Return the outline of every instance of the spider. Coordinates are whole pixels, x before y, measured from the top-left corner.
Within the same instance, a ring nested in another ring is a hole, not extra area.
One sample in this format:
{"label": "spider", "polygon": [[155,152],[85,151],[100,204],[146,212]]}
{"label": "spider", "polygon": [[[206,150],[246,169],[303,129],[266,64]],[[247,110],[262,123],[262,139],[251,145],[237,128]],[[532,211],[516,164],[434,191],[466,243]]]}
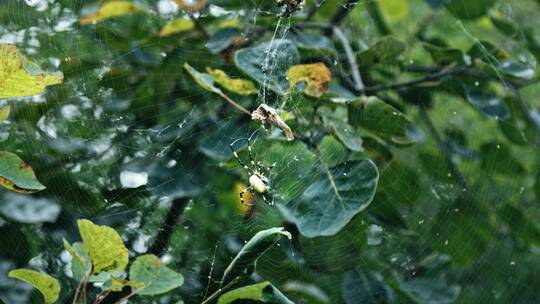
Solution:
{"label": "spider", "polygon": [[[245,204],[243,195],[248,191],[255,197],[253,190],[254,191],[260,194],[265,202],[271,206],[274,204],[274,198],[269,202],[265,194],[269,193],[270,186],[270,182],[268,178],[264,172],[268,175],[275,164],[273,164],[270,166],[266,167],[259,161],[256,163],[252,155],[251,141],[254,136],[259,130],[254,131],[249,138],[241,138],[237,139],[230,144],[230,148],[232,151],[237,161],[249,174],[249,187],[243,190],[239,193],[240,199],[242,204]],[[241,160],[234,148],[235,143],[242,140],[247,140],[248,154],[252,168]]]}

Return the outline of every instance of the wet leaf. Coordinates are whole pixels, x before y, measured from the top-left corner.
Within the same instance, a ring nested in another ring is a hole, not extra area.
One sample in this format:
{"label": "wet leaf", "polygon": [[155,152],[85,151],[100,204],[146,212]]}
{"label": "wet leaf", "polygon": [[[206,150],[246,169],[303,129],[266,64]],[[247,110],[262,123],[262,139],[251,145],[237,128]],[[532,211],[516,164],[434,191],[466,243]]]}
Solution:
{"label": "wet leaf", "polygon": [[250,302],[278,304],[293,304],[293,302],[286,297],[275,287],[269,282],[263,282],[261,283],[255,284],[239,288],[228,292],[223,294],[219,299],[217,303],[220,304],[224,304],[240,302]]}
{"label": "wet leaf", "polygon": [[540,229],[536,223],[532,220],[523,212],[516,207],[509,204],[506,204],[499,212],[502,219],[516,236],[521,239],[526,243],[536,246],[540,246]]}
{"label": "wet leaf", "polygon": [[271,42],[263,43],[255,47],[240,49],[235,54],[235,63],[237,67],[264,87],[281,94],[285,94],[289,88],[287,77],[287,73],[288,69],[299,62],[299,53],[296,47],[290,40],[279,39]]}
{"label": "wet leaf", "polygon": [[55,302],[58,300],[60,291],[60,286],[57,280],[51,276],[27,269],[17,269],[9,272],[9,277],[23,281],[31,285],[35,288],[39,290],[43,296],[45,304],[50,304]]}
{"label": "wet leaf", "polygon": [[0,74],[0,99],[5,98],[29,96],[41,94],[47,86],[63,83],[63,74],[58,72],[49,74],[44,72],[36,65],[28,60],[22,55],[17,47],[13,45],[0,45]]}
{"label": "wet leaf", "polygon": [[242,275],[248,267],[254,264],[258,258],[264,254],[268,249],[280,240],[283,235],[290,239],[292,238],[291,234],[280,227],[278,228],[272,228],[258,232],[245,244],[225,270],[221,281],[224,285],[238,276]]}
{"label": "wet leaf", "polygon": [[33,193],[45,189],[45,188],[37,179],[32,168],[15,154],[10,152],[0,151],[0,185],[1,185],[11,190],[22,193]]}
{"label": "wet leaf", "polygon": [[119,235],[112,227],[95,225],[91,221],[83,219],[77,222],[83,243],[88,252],[93,268],[93,275],[103,271],[123,270],[126,268],[128,261],[128,251]]}
{"label": "wet leaf", "polygon": [[147,254],[139,257],[134,261],[130,269],[129,279],[133,281],[143,283],[143,286],[132,286],[133,292],[142,295],[156,295],[165,293],[182,285],[184,280],[181,274],[177,273],[163,264],[157,256],[151,254]]}
{"label": "wet leaf", "polygon": [[281,212],[288,220],[296,224],[301,233],[306,237],[325,236],[333,235],[340,231],[354,216],[369,206],[374,196],[379,175],[377,168],[371,160],[350,161],[330,168],[321,163],[322,171],[318,176],[303,192],[300,197],[293,199],[287,203],[278,205]]}
{"label": "wet leaf", "polygon": [[330,71],[324,63],[315,63],[311,64],[307,64],[295,65],[288,69],[287,74],[290,88],[299,84],[299,83],[304,85],[303,92],[307,95],[315,97],[321,97],[328,89],[332,76]]}
{"label": "wet leaf", "polygon": [[241,79],[236,79],[230,78],[223,70],[207,68],[208,73],[214,80],[216,82],[227,90],[240,95],[246,95],[257,94],[258,91],[252,81]]}
{"label": "wet leaf", "polygon": [[336,136],[346,147],[352,151],[363,151],[362,144],[362,140],[359,133],[356,129],[347,122],[347,112],[342,108],[332,112],[329,108],[321,107],[318,112],[321,113],[324,123]]}
{"label": "wet leaf", "polygon": [[167,36],[179,33],[190,31],[195,27],[194,23],[191,19],[187,19],[179,18],[171,21],[166,24],[161,30],[159,34],[161,36]]}
{"label": "wet leaf", "polygon": [[98,11],[90,15],[80,19],[80,23],[83,25],[89,24],[94,22],[98,22],[112,18],[140,12],[144,12],[145,10],[130,1],[118,1],[114,1],[106,2],[99,7]]}
{"label": "wet leaf", "polygon": [[482,16],[486,14],[489,9],[495,2],[495,0],[478,0],[474,1],[464,0],[449,0],[445,2],[445,6],[447,10],[457,17],[466,20],[471,19],[475,19]]}

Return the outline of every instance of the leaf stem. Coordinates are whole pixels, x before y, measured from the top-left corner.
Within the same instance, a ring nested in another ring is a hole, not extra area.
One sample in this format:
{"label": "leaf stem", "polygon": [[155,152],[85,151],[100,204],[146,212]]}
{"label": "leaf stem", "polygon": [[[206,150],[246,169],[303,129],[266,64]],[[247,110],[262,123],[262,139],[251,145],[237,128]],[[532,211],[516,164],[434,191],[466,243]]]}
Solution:
{"label": "leaf stem", "polygon": [[201,304],[208,304],[212,302],[213,300],[219,296],[225,291],[229,289],[240,280],[240,276],[237,276],[230,282],[223,287],[217,290],[207,298],[202,301]]}

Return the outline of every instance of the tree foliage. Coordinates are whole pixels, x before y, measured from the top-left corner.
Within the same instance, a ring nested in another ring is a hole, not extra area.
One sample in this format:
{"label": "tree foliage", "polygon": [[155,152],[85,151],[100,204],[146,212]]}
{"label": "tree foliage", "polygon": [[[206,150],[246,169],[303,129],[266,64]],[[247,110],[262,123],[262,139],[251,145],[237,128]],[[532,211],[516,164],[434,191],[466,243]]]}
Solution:
{"label": "tree foliage", "polygon": [[536,61],[540,58],[539,1],[527,0],[405,0],[401,1],[239,0],[28,1],[0,0],[0,144],[0,303],[175,303],[473,303],[538,303],[540,227],[540,176],[538,152],[540,145],[540,87]]}

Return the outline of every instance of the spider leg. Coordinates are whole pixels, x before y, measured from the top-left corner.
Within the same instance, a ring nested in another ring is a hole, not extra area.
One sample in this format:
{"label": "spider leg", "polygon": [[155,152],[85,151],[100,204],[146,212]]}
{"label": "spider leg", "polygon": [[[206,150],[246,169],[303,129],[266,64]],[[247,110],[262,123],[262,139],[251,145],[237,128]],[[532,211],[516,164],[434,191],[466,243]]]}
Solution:
{"label": "spider leg", "polygon": [[274,204],[274,199],[272,195],[272,200],[270,203],[264,194],[263,192],[261,195],[262,196],[264,201],[265,201],[265,203],[271,206],[275,205]]}
{"label": "spider leg", "polygon": [[250,174],[254,171],[246,165],[239,157],[235,149],[234,148],[234,144],[241,139],[237,139],[232,143],[230,144],[230,148],[233,153],[235,158],[240,165],[241,166],[245,169],[249,171],[250,173]]}
{"label": "spider leg", "polygon": [[248,155],[252,165],[255,168],[257,168],[257,166],[252,155],[252,151],[251,142],[252,138],[258,133],[259,129],[257,129],[251,134],[249,138],[247,138]]}
{"label": "spider leg", "polygon": [[[250,186],[240,192],[239,194],[241,203],[244,205],[245,204],[243,194],[244,196],[245,192],[249,191],[254,198],[254,196],[252,190],[252,186]],[[255,204],[247,204],[250,205],[250,206]]]}

